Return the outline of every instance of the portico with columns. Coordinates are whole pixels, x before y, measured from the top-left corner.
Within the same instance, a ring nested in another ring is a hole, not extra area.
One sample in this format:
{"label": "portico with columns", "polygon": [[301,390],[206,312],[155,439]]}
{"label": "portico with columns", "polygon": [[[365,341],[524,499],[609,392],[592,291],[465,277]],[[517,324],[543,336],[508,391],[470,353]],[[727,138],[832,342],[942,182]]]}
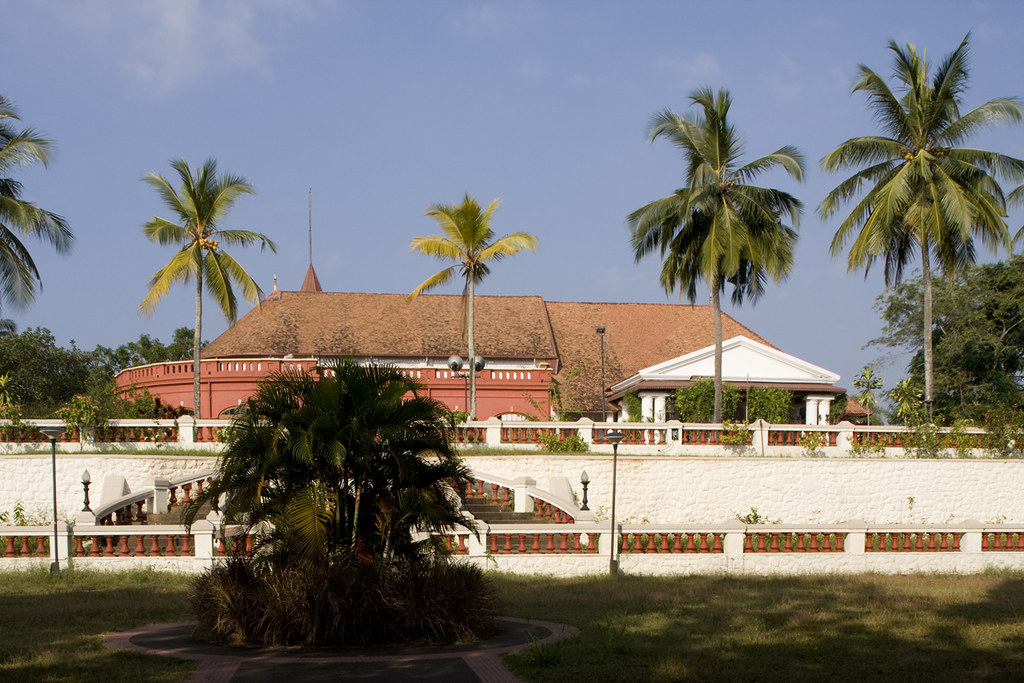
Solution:
{"label": "portico with columns", "polygon": [[[723,342],[722,365],[723,381],[742,390],[750,388],[777,387],[790,391],[794,397],[794,416],[799,411],[804,424],[828,424],[832,400],[846,391],[834,384],[840,380],[839,375],[770,346],[743,336],[736,336]],[[668,419],[674,412],[674,394],[677,389],[691,387],[695,381],[714,377],[714,349],[713,345],[644,369],[609,388],[609,400],[619,406],[620,420],[626,420],[626,408],[622,397],[628,393],[636,394],[641,400],[642,420],[658,422]]]}

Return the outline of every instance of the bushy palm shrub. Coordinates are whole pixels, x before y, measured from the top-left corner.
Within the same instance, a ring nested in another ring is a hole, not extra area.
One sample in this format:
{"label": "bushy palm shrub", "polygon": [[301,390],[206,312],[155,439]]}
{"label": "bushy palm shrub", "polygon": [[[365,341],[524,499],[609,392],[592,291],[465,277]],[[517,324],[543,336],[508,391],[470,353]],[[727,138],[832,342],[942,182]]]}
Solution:
{"label": "bushy palm shrub", "polygon": [[300,374],[277,374],[261,385],[229,432],[218,475],[185,511],[189,524],[205,505],[219,505],[226,523],[241,524],[253,540],[254,552],[211,570],[196,582],[194,605],[204,631],[215,640],[264,644],[336,645],[379,642],[451,641],[479,635],[486,618],[487,591],[481,574],[473,568],[448,564],[434,553],[430,533],[447,533],[459,526],[474,529],[449,482],[469,478],[470,472],[452,450],[447,409],[437,401],[417,396],[418,385],[392,366],[360,366],[348,360],[326,370],[321,378]]}
{"label": "bushy palm shrub", "polygon": [[349,554],[329,564],[288,566],[269,571],[266,566],[237,557],[202,574],[195,582],[190,602],[199,622],[198,635],[210,641],[231,644],[330,646],[345,646],[374,644],[449,643],[476,639],[491,632],[493,593],[480,568],[437,559],[405,560],[386,562],[365,559]]}

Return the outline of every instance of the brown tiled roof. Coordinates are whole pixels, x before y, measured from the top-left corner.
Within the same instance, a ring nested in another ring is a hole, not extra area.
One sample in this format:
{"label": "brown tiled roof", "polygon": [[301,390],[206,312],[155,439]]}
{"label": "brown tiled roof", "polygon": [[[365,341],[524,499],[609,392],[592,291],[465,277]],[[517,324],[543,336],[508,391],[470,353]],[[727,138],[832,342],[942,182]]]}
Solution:
{"label": "brown tiled roof", "polygon": [[[318,355],[393,358],[426,356],[445,357],[454,353],[468,355],[462,326],[463,306],[461,296],[425,295],[411,301],[403,294],[307,292],[276,292],[206,347],[202,353],[203,358],[248,356]],[[504,297],[476,296],[475,330],[477,354],[488,358],[528,358],[554,363],[556,352],[543,301],[540,297]]]}
{"label": "brown tiled roof", "polygon": [[[609,387],[645,368],[714,344],[714,333],[710,307],[674,304],[546,302],[540,297],[477,296],[476,301],[476,353],[490,359],[519,359],[550,362],[558,371],[555,377],[561,388],[567,410],[600,411],[601,375],[601,340],[594,328],[605,326],[605,387]],[[203,358],[251,356],[349,356],[387,358],[446,357],[452,354],[468,355],[463,330],[463,305],[461,296],[425,295],[411,301],[403,294],[348,293],[275,291],[262,303],[203,349]],[[773,345],[723,313],[723,339],[743,335],[764,344]]]}
{"label": "brown tiled roof", "polygon": [[[601,339],[594,329],[598,326],[605,326],[605,386],[609,387],[633,375],[640,370],[714,344],[714,328],[710,306],[673,304],[547,302],[546,307],[556,341],[560,365],[556,377],[562,389],[564,405],[579,410],[600,410],[601,378]],[[723,340],[740,335],[776,348],[758,335],[723,313]]]}

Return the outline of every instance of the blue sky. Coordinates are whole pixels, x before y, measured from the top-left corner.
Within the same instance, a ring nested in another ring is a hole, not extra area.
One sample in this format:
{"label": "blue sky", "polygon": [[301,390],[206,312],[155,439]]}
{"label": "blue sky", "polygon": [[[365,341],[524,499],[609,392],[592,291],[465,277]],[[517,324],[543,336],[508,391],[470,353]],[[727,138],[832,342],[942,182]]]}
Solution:
{"label": "blue sky", "polygon": [[[862,97],[849,93],[859,63],[889,74],[888,40],[914,43],[936,61],[972,31],[972,86],[964,100],[969,108],[995,97],[1024,95],[1024,6],[1013,2],[358,2],[304,0],[206,1],[0,0],[0,62],[6,65],[0,93],[17,103],[23,122],[43,132],[57,144],[52,165],[21,173],[26,198],[67,217],[78,239],[71,255],[59,256],[33,244],[45,287],[31,309],[2,311],[20,327],[47,326],[62,344],[115,346],[146,333],[168,342],[173,328],[193,324],[192,290],[177,287],[148,320],[137,313],[150,277],[173,253],[146,241],[140,226],[154,215],[167,215],[154,192],[139,179],[148,170],[170,175],[169,159],[182,156],[194,166],[213,155],[222,169],[249,177],[259,194],[240,200],[225,226],[263,231],[278,243],[279,253],[233,252],[268,293],[276,271],[281,289],[298,289],[308,263],[307,194],[312,187],[314,263],[325,290],[408,293],[442,264],[408,250],[411,237],[437,233],[425,211],[431,204],[457,202],[467,191],[483,202],[503,198],[493,226],[499,234],[521,229],[539,237],[540,250],[497,263],[479,294],[541,295],[549,300],[678,302],[659,287],[657,258],[634,264],[624,219],[630,211],[679,187],[683,164],[669,143],[647,143],[647,122],[660,109],[688,110],[688,93],[701,86],[727,87],[733,95],[732,120],[745,140],[746,159],[794,144],[808,157],[809,177],[800,185],[780,174],[762,177],[764,184],[790,190],[806,204],[792,276],[756,303],[726,310],[783,350],[842,374],[841,386],[881,352],[861,347],[880,332],[873,303],[883,289],[881,272],[847,273],[845,259],[831,259],[827,249],[839,219],[822,222],[814,209],[841,177],[823,174],[817,160],[845,139],[875,131]],[[1024,128],[1014,126],[979,135],[972,144],[1024,158]],[[203,337],[213,339],[227,327],[219,312],[207,306]],[[901,377],[905,357],[884,369],[889,386]],[[1019,228],[1024,216],[1015,209],[1009,226]]]}

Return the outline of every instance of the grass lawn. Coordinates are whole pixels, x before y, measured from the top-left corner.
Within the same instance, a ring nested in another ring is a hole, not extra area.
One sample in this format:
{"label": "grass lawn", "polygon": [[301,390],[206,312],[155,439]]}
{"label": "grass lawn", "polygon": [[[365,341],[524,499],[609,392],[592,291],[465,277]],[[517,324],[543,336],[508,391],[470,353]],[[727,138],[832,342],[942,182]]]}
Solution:
{"label": "grass lawn", "polygon": [[[937,681],[1020,680],[1024,675],[1024,574],[993,573],[980,575],[844,576],[766,578],[746,577],[598,578],[582,579],[531,578],[493,575],[503,614],[569,623],[582,629],[581,637],[546,646],[534,646],[505,659],[516,674],[530,681],[788,681],[854,680]],[[188,620],[188,576],[147,572],[113,574],[73,571],[52,577],[44,571],[0,574],[0,681],[181,681],[190,678],[195,663],[107,650],[101,645],[101,635],[146,624]]]}
{"label": "grass lawn", "polygon": [[600,578],[574,579],[497,577],[504,614],[569,623],[584,631],[581,637],[508,655],[506,662],[514,672],[530,681],[865,681],[995,681],[1024,679],[1024,575],[995,573],[982,575],[840,576],[763,578],[747,577]]}
{"label": "grass lawn", "polygon": [[102,634],[127,630],[148,624],[189,620],[188,596],[189,576],[142,571],[122,573],[67,571],[52,577],[45,568],[37,571],[0,572],[0,680],[27,683],[31,681],[97,681],[109,683],[120,681],[179,683],[190,678],[198,663],[162,657],[153,657],[107,649],[102,643]]}

